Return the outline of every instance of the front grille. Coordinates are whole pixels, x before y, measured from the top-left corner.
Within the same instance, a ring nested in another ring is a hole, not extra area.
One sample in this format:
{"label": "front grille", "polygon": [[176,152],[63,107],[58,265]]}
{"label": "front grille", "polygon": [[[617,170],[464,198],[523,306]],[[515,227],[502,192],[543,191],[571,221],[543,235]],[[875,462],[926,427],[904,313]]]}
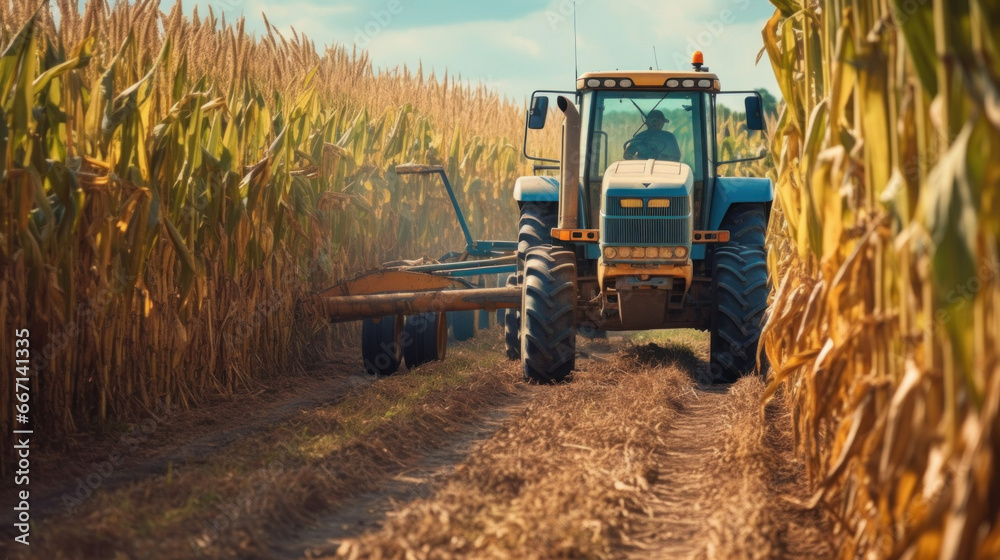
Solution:
{"label": "front grille", "polygon": [[[616,245],[683,245],[690,246],[691,241],[692,223],[690,207],[690,197],[685,196],[677,197],[615,197],[607,197],[605,213],[602,217],[604,229],[602,236],[602,243]],[[671,204],[666,208],[648,208],[648,198],[669,198]],[[625,208],[620,205],[623,198],[643,198],[643,208]]]}
{"label": "front grille", "polygon": [[692,228],[690,216],[680,218],[605,218],[605,226],[602,241],[607,244],[650,245],[690,245]]}

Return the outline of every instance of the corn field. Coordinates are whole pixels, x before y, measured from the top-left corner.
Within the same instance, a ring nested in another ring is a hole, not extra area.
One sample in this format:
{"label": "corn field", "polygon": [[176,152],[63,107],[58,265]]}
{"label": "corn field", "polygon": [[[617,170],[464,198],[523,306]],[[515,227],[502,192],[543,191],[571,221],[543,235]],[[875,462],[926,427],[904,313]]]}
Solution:
{"label": "corn field", "polygon": [[[720,116],[717,133],[718,161],[732,160],[759,156],[759,148],[766,148],[767,136],[761,132],[751,131],[746,128],[745,113],[731,113],[725,116]],[[774,154],[768,153],[765,158],[726,165],[720,168],[720,174],[725,176],[742,177],[767,177],[773,175],[775,164]],[[767,131],[774,131],[777,125],[776,116],[765,112],[764,119]]]}
{"label": "corn field", "polygon": [[[441,184],[426,178],[400,179],[391,168],[404,161],[445,165],[476,234],[489,238],[509,237],[516,227],[516,209],[508,192],[522,169],[519,145],[523,110],[483,88],[407,70],[376,73],[365,54],[332,47],[319,54],[311,40],[293,31],[289,39],[268,24],[266,37],[248,36],[244,21],[182,15],[180,1],[163,13],[157,0],[109,3],[91,0],[80,14],[74,1],[58,1],[58,25],[46,3],[0,0],[0,140],[0,339],[13,340],[14,329],[30,328],[32,355],[32,419],[50,437],[120,423],[166,403],[187,407],[208,397],[252,387],[257,378],[279,375],[308,355],[319,354],[354,331],[295,316],[296,302],[305,295],[386,260],[460,248],[464,244]],[[0,438],[10,437],[14,391],[12,375],[0,376]],[[13,346],[2,345],[0,361],[14,363]]]}
{"label": "corn field", "polygon": [[772,147],[778,161],[775,210],[768,244],[776,294],[763,336],[774,374],[768,391],[786,390],[794,404],[796,439],[818,490],[811,505],[828,508],[840,526],[843,558],[1000,558],[1000,416],[1000,364],[1000,292],[997,244],[1000,233],[1000,5],[988,0],[879,0],[875,2],[771,0],[778,9],[763,31],[765,47],[786,103]]}

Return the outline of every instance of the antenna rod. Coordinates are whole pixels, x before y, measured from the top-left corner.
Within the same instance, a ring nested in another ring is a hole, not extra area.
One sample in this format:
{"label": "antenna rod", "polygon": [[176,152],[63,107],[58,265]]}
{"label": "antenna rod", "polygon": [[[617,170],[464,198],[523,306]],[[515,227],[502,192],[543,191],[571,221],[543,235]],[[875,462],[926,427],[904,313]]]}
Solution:
{"label": "antenna rod", "polygon": [[573,77],[573,83],[575,84],[577,79],[579,76],[578,58],[577,49],[577,34],[576,11],[576,3],[574,0],[573,5],[573,11],[574,33],[574,51],[575,73]]}
{"label": "antenna rod", "polygon": [[653,45],[654,62],[658,71],[660,70],[660,66],[659,68],[656,52],[655,45]]}

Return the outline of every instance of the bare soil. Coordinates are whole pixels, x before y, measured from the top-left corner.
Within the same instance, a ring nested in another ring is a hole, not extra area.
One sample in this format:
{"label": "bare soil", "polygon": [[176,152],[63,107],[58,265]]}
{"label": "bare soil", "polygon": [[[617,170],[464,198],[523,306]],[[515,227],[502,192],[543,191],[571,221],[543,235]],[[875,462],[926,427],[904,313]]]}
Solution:
{"label": "bare soil", "polygon": [[[832,558],[832,525],[817,511],[799,509],[809,492],[794,454],[789,420],[780,398],[761,407],[762,381],[754,376],[724,387],[706,385],[708,343],[703,335],[681,333],[580,340],[578,368],[571,383],[547,388],[521,382],[518,365],[502,358],[501,332],[492,328],[468,343],[452,344],[447,360],[372,383],[357,358],[346,355],[281,388],[188,413],[167,415],[137,447],[116,437],[46,454],[46,462],[59,461],[71,466],[46,467],[38,486],[46,497],[32,508],[37,520],[31,551],[0,546],[12,558],[728,558]],[[61,498],[104,457],[117,450],[126,458],[72,514],[65,514]]]}

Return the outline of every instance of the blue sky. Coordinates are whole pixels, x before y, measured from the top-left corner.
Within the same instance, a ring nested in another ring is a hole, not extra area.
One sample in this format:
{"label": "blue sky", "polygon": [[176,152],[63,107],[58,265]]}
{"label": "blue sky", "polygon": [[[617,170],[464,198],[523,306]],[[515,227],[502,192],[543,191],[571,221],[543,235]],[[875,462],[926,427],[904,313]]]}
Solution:
{"label": "blue sky", "polygon": [[[572,0],[504,0],[489,2],[463,2],[455,0],[290,0],[283,2],[260,0],[198,0],[199,10],[210,4],[216,12],[223,11],[228,18],[246,15],[248,30],[263,34],[262,12],[283,32],[292,27],[310,37],[320,49],[325,45],[342,44],[365,47],[377,68],[388,69],[404,64],[414,68],[422,61],[425,72],[433,70],[440,76],[446,67],[450,76],[460,75],[464,81],[484,83],[519,103],[535,89],[572,89],[574,76]],[[765,0],[654,1],[650,0],[576,0],[579,71],[646,69],[655,65],[653,46],[660,69],[688,70],[691,51],[703,50],[707,66],[719,75],[725,90],[765,87],[777,95],[777,86],[766,56],[757,67],[754,62],[762,46],[761,29],[775,9]]]}

